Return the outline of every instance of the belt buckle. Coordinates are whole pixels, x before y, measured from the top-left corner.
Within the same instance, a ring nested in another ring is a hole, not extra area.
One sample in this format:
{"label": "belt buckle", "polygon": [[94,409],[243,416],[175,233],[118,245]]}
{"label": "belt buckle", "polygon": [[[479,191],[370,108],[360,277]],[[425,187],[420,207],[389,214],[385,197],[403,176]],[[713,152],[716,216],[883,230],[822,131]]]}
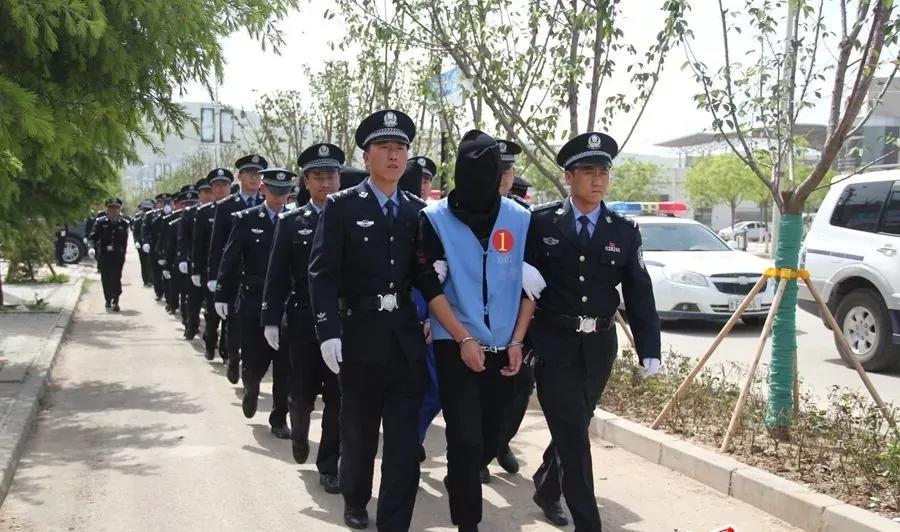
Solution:
{"label": "belt buckle", "polygon": [[581,316],[580,315],[579,320],[580,320],[578,329],[575,331],[577,332],[585,334],[595,333],[597,330],[597,318]]}
{"label": "belt buckle", "polygon": [[378,295],[379,301],[379,306],[378,311],[385,311],[390,312],[396,310],[398,307],[398,302],[396,293],[392,293],[390,294]]}

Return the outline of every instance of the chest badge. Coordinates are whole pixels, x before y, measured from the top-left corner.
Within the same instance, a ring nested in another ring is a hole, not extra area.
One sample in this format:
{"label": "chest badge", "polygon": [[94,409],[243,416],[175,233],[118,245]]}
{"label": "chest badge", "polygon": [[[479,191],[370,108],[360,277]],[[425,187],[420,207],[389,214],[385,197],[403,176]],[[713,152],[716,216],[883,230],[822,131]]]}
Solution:
{"label": "chest badge", "polygon": [[254,234],[260,234],[264,232],[264,230],[262,229],[258,229],[254,228],[250,231]]}
{"label": "chest badge", "polygon": [[552,237],[546,237],[542,239],[544,243],[549,246],[553,246],[558,245],[559,241],[559,240]]}
{"label": "chest badge", "polygon": [[605,251],[619,253],[621,253],[621,250],[614,241],[610,241],[605,247]]}
{"label": "chest badge", "polygon": [[302,229],[298,231],[298,234],[305,236],[306,236],[312,233],[313,231],[310,229]]}
{"label": "chest badge", "polygon": [[355,223],[359,226],[365,228],[371,227],[375,223],[371,220],[360,220]]}
{"label": "chest badge", "polygon": [[365,198],[368,196],[368,192],[367,192],[363,190],[358,193],[358,194],[360,198]]}
{"label": "chest badge", "polygon": [[515,243],[514,238],[511,232],[505,229],[497,229],[492,236],[492,244],[496,251],[500,253],[509,253],[512,249]]}

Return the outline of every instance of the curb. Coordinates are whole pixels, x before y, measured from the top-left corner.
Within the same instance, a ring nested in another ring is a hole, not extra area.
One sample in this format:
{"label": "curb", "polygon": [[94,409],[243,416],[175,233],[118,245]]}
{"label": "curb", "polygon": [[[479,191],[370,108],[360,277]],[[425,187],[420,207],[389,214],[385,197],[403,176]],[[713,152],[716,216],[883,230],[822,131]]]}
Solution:
{"label": "curb", "polygon": [[678,472],[735,499],[745,502],[790,524],[808,532],[900,532],[900,524],[869,511],[846,503],[758,468],[741,463],[726,455],[703,448],[661,431],[654,430],[596,407],[590,427],[590,435],[607,441],[650,461]]}
{"label": "curb", "polygon": [[0,436],[0,466],[2,466],[2,477],[0,477],[0,506],[5,500],[27,440],[31,432],[35,418],[40,408],[40,403],[46,393],[52,371],[56,362],[56,356],[71,322],[74,311],[82,293],[84,277],[79,277],[74,283],[72,292],[68,295],[64,304],[50,333],[34,357],[14,401],[2,421],[3,432]]}

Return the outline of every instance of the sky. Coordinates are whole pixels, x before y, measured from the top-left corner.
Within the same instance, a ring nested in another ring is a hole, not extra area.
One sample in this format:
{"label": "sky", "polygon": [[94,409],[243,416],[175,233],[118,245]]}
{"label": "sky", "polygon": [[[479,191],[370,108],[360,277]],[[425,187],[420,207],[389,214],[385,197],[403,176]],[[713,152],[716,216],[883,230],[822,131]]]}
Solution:
{"label": "sky", "polygon": [[[307,65],[316,70],[329,59],[353,59],[352,52],[333,52],[328,45],[328,40],[338,40],[345,30],[339,16],[325,21],[321,13],[334,5],[327,0],[312,0],[302,4],[302,12],[294,13],[280,23],[286,42],[280,55],[262,50],[259,44],[244,33],[237,33],[228,37],[223,44],[227,63],[223,83],[219,88],[219,101],[237,108],[251,109],[259,94],[281,89],[306,89],[302,66]],[[680,47],[672,51],[650,103],[626,150],[631,153],[677,156],[673,150],[655,146],[661,142],[700,131],[709,126],[711,119],[706,112],[698,110],[691,98],[699,89],[690,72],[681,70],[686,56]],[[717,0],[694,0],[688,20],[695,33],[694,49],[700,51],[702,60],[712,65],[721,63],[722,44]],[[636,37],[642,51],[661,27],[662,15],[646,6],[651,3],[662,5],[662,0],[628,0],[624,5],[620,23],[628,41]],[[190,85],[179,99],[183,101],[210,101],[209,95],[202,86]],[[627,119],[613,125],[609,133],[623,138],[633,121]],[[800,120],[823,122],[825,114],[823,106],[806,113]],[[748,33],[733,36],[735,49],[748,44]],[[744,0],[725,0],[726,7],[737,8],[744,5]],[[623,90],[622,84],[607,89]]]}

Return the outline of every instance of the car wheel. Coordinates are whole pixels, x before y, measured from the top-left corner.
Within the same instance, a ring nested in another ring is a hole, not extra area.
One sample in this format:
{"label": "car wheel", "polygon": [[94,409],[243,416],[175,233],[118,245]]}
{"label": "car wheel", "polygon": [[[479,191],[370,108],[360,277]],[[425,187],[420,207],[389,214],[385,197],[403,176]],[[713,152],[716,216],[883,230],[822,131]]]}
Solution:
{"label": "car wheel", "polygon": [[897,347],[892,344],[892,328],[887,309],[879,293],[869,289],[857,289],[844,296],[838,305],[835,317],[843,335],[849,344],[853,354],[867,371],[877,371],[889,368],[895,363],[898,353]]}
{"label": "car wheel", "polygon": [[762,316],[746,316],[741,318],[744,324],[751,327],[760,327],[764,325],[766,317]]}
{"label": "car wheel", "polygon": [[82,247],[76,239],[71,237],[65,237],[62,248],[61,255],[62,261],[66,264],[77,264],[83,257],[84,253]]}

